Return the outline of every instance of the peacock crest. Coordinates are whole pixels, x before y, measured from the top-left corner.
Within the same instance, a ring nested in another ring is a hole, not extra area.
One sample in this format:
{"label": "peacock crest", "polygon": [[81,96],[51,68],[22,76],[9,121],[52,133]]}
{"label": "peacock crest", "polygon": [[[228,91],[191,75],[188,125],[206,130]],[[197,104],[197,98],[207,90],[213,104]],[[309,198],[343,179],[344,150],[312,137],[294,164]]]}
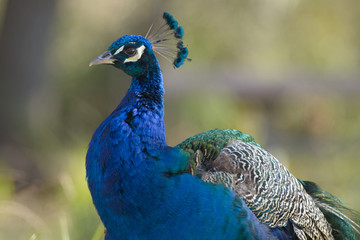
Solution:
{"label": "peacock crest", "polygon": [[179,67],[187,60],[191,60],[188,58],[188,52],[187,45],[184,44],[182,40],[184,35],[184,31],[182,27],[178,25],[178,23],[173,17],[173,16],[166,12],[164,12],[163,16],[159,23],[153,24],[150,27],[145,37],[151,42],[154,51],[172,63],[175,68]]}

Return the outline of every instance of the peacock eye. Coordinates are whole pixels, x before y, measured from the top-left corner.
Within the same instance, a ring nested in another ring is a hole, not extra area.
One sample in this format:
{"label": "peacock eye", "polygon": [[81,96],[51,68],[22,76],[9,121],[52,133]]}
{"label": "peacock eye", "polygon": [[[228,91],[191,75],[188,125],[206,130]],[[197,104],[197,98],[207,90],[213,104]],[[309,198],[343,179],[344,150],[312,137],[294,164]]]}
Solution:
{"label": "peacock eye", "polygon": [[132,57],[132,56],[136,55],[137,51],[137,49],[132,47],[125,49],[124,52],[128,57]]}

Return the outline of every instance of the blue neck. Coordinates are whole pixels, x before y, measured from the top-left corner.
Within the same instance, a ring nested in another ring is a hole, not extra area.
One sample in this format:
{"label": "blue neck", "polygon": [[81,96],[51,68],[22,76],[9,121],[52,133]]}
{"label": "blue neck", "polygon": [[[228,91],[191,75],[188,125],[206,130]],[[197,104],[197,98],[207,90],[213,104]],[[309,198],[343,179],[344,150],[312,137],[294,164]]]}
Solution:
{"label": "blue neck", "polygon": [[129,92],[134,92],[147,94],[157,98],[160,98],[162,103],[162,97],[164,93],[163,82],[162,74],[160,68],[158,67],[154,69],[153,69],[146,74],[132,78],[132,81],[130,87]]}
{"label": "blue neck", "polygon": [[[94,203],[105,225],[113,224],[118,216],[113,214],[115,210],[125,219],[130,215],[126,213],[127,209],[133,209],[141,206],[141,202],[133,201],[147,191],[142,184],[139,184],[135,179],[139,180],[151,175],[146,173],[156,161],[163,150],[167,148],[165,135],[163,101],[162,97],[164,93],[162,75],[158,65],[145,75],[133,77],[131,85],[126,95],[118,106],[102,124],[97,128],[89,145],[86,162],[87,176],[89,188],[93,197]],[[117,196],[117,198],[112,198],[112,196]]]}
{"label": "blue neck", "polygon": [[165,129],[163,117],[164,117],[163,96],[164,92],[162,74],[160,68],[158,67],[144,75],[133,77],[130,87],[126,95],[110,117],[115,117],[123,114],[127,114],[125,121],[131,128],[133,134],[140,136],[140,141],[147,144],[148,150],[158,149],[161,147],[166,146]]}

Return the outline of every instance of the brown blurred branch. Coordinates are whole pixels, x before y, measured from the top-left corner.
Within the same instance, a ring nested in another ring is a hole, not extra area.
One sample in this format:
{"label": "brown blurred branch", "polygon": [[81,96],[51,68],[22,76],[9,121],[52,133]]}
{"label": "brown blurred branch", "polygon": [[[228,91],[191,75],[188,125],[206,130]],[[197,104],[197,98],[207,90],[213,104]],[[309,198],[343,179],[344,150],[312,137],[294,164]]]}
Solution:
{"label": "brown blurred branch", "polygon": [[0,72],[1,76],[0,87],[0,107],[1,111],[0,126],[0,159],[4,160],[13,168],[24,172],[26,179],[37,177],[34,165],[23,152],[22,146],[29,144],[29,140],[27,134],[28,129],[27,112],[27,108],[30,100],[34,95],[38,94],[39,89],[46,83],[46,62],[45,58],[49,37],[49,31],[52,25],[52,21],[55,11],[57,0],[12,0],[7,3],[3,25],[0,40]]}

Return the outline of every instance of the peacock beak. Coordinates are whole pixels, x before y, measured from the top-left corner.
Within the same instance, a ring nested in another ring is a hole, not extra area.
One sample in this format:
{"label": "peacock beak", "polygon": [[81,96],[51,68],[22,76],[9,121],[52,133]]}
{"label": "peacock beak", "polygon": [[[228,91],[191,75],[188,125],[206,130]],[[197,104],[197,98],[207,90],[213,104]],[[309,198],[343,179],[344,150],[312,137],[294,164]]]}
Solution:
{"label": "peacock beak", "polygon": [[90,62],[89,66],[97,65],[102,64],[114,64],[115,59],[116,60],[113,55],[110,51],[107,51],[105,52],[99,56],[95,58]]}

